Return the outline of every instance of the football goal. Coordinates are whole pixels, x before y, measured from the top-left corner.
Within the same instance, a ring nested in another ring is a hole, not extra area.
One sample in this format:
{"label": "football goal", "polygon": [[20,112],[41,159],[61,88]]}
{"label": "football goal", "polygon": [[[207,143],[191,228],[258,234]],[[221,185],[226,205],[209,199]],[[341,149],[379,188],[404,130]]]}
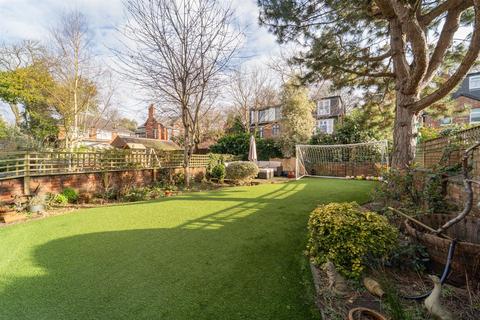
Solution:
{"label": "football goal", "polygon": [[388,141],[375,141],[371,142],[353,144],[333,145],[296,145],[296,178],[299,179],[306,176],[360,178],[367,178],[379,177],[382,171],[388,167]]}

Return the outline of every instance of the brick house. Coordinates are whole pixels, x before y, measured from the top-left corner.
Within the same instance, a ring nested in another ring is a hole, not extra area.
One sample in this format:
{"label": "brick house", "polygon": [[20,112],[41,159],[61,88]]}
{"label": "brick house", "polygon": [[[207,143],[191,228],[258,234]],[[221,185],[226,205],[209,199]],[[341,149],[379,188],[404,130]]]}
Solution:
{"label": "brick house", "polygon": [[[316,101],[316,107],[313,114],[316,121],[316,132],[322,132],[330,134],[334,132],[335,125],[345,114],[345,108],[340,96],[329,96]],[[281,105],[274,105],[257,110],[251,109],[250,112],[250,128],[252,132],[257,129],[260,137],[265,138],[274,138],[279,136],[282,130],[281,125],[282,114]]]}
{"label": "brick house", "polygon": [[148,108],[148,116],[146,122],[141,126],[136,129],[135,134],[138,137],[143,138],[163,140],[170,140],[170,135],[169,128],[162,124],[155,116],[155,108],[152,103]]}
{"label": "brick house", "polygon": [[333,133],[336,125],[346,113],[345,107],[342,100],[340,96],[332,96],[330,97],[323,98],[316,102],[315,118],[316,120],[316,131],[329,134]]}
{"label": "brick house", "polygon": [[253,133],[257,128],[258,133],[261,138],[274,138],[280,135],[281,125],[281,105],[276,105],[263,108],[257,110],[251,109],[250,112],[250,128]]}
{"label": "brick house", "polygon": [[463,125],[468,124],[480,124],[480,72],[474,72],[467,75],[456,92],[452,94],[452,97],[455,101],[455,114],[451,117],[446,117],[438,119],[429,116],[427,112],[423,112],[421,115],[422,125],[429,127],[438,128],[443,126],[447,126],[455,124]]}

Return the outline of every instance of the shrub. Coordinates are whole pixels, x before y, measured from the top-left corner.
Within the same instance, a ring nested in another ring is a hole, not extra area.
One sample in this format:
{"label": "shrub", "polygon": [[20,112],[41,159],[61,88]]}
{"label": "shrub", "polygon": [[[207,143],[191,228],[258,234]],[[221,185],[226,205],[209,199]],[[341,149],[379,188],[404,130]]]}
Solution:
{"label": "shrub", "polygon": [[387,172],[383,174],[384,183],[377,185],[374,195],[375,200],[380,202],[387,206],[388,205],[395,205],[396,202],[401,203],[403,208],[408,211],[416,211],[419,203],[421,203],[422,191],[416,187],[414,169],[410,168],[404,171],[400,171],[393,169],[391,169]]}
{"label": "shrub", "polygon": [[183,185],[185,180],[185,176],[183,172],[177,172],[172,175],[172,180],[173,184],[178,185]]}
{"label": "shrub", "polygon": [[212,170],[211,174],[212,178],[218,179],[218,181],[223,182],[224,179],[226,175],[226,172],[225,165],[221,164],[217,164]]}
{"label": "shrub", "polygon": [[156,199],[160,197],[164,194],[164,190],[162,188],[154,186],[151,186],[147,191],[146,199],[147,198],[152,199]]}
{"label": "shrub", "polygon": [[416,272],[421,272],[425,271],[428,265],[430,258],[426,248],[422,245],[417,243],[408,241],[408,242],[403,241],[399,244],[391,254],[388,262],[388,266],[403,270],[412,270]]}
{"label": "shrub", "polygon": [[220,138],[215,144],[210,147],[210,151],[213,153],[224,154],[229,154],[238,155],[243,157],[243,159],[247,159],[249,147],[250,135],[249,133],[240,133],[234,134],[226,135]]}
{"label": "shrub", "polygon": [[205,177],[205,173],[202,171],[200,171],[196,173],[194,177],[194,181],[197,183],[200,183],[204,181]]}
{"label": "shrub", "polygon": [[68,199],[65,195],[61,194],[57,194],[53,196],[52,201],[54,204],[61,205],[66,205],[68,203]]}
{"label": "shrub", "polygon": [[80,193],[78,197],[78,201],[81,203],[87,204],[90,203],[93,197],[93,195],[92,194],[87,192],[82,192],[84,193]]}
{"label": "shrub", "polygon": [[237,182],[242,182],[250,180],[256,177],[258,173],[258,167],[255,163],[246,161],[236,161],[230,163],[226,169],[226,177],[233,180]]}
{"label": "shrub", "polygon": [[151,191],[147,188],[132,188],[123,196],[123,200],[131,202],[140,201],[149,199],[149,191]]}
{"label": "shrub", "polygon": [[78,193],[72,188],[64,188],[61,194],[66,197],[69,203],[73,203],[77,202],[78,198]]}
{"label": "shrub", "polygon": [[279,141],[275,139],[263,139],[257,138],[256,144],[257,146],[258,160],[265,161],[263,160],[267,161],[271,159],[269,158],[279,158],[283,157],[281,147]]}
{"label": "shrub", "polygon": [[358,279],[369,259],[380,259],[386,257],[396,245],[398,233],[396,229],[388,223],[387,219],[373,212],[363,212],[356,202],[350,203],[332,203],[320,206],[312,212],[308,223],[309,235],[307,248],[308,253],[314,264],[320,265],[329,260],[333,262],[340,273],[349,278]]}
{"label": "shrub", "polygon": [[212,172],[215,167],[220,164],[224,165],[225,159],[225,158],[223,154],[218,154],[210,153],[209,156],[209,160],[206,168],[207,178],[211,178],[212,176]]}

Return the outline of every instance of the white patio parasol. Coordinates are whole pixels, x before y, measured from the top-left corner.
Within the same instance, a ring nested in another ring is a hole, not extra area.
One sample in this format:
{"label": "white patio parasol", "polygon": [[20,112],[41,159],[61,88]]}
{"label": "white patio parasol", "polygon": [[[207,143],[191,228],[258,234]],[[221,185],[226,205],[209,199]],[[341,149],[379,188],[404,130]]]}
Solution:
{"label": "white patio parasol", "polygon": [[257,162],[257,155],[256,144],[254,136],[252,135],[250,139],[250,143],[248,156],[248,160],[253,162]]}

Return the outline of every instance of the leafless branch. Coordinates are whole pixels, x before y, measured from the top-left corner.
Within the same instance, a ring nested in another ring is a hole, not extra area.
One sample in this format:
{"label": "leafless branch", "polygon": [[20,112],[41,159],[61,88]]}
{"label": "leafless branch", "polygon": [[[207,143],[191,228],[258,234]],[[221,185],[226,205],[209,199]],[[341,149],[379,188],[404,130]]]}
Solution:
{"label": "leafless branch", "polygon": [[210,99],[212,90],[221,85],[222,76],[240,47],[242,36],[233,24],[233,11],[213,0],[183,0],[179,1],[161,0],[126,0],[125,4],[128,17],[125,29],[121,30],[124,37],[125,51],[115,51],[121,63],[120,73],[156,97],[175,107],[184,127],[184,163],[186,183],[189,183],[188,167],[194,145],[199,141],[198,128],[202,109]]}

